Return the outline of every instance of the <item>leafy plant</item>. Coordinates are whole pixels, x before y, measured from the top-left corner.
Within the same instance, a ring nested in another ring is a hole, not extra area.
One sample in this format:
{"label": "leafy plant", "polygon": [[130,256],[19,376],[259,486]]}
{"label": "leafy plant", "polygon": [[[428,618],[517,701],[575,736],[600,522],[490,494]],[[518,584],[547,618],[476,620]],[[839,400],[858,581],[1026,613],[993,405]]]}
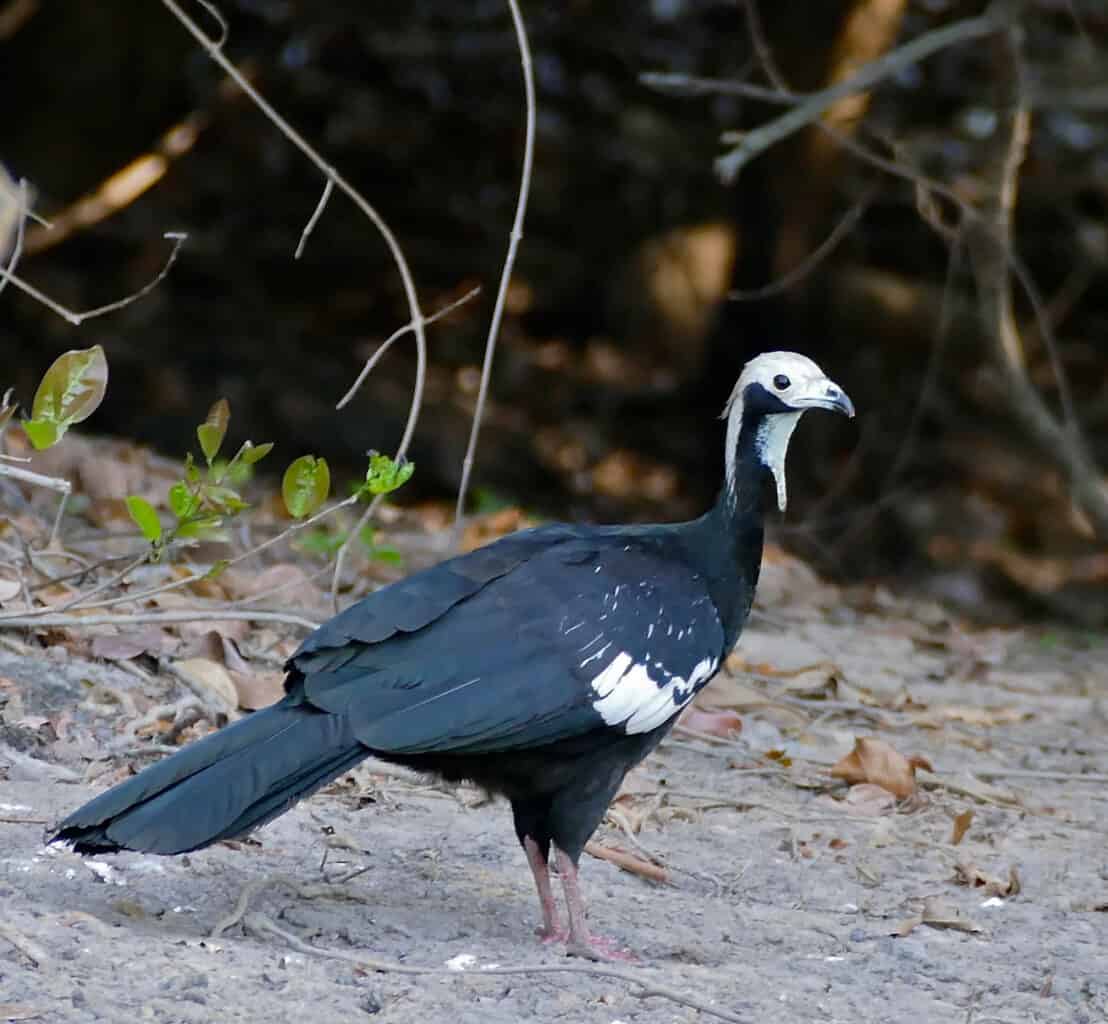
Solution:
{"label": "leafy plant", "polygon": [[102,402],[107,387],[108,367],[103,347],[96,345],[89,349],[68,351],[57,358],[43,376],[33,400],[31,418],[23,422],[22,426],[32,445],[39,450],[48,448],[59,442],[70,427],[87,419]]}
{"label": "leafy plant", "polygon": [[137,495],[127,498],[128,511],[145,538],[159,550],[172,540],[225,540],[224,521],[250,508],[237,489],[248,478],[253,467],[273,449],[273,443],[255,444],[246,440],[230,460],[219,458],[230,420],[230,408],[226,399],[219,399],[211,408],[204,422],[197,427],[197,437],[206,466],[201,469],[190,452],[186,457],[183,477],[170,486],[167,497],[168,506],[176,521],[168,533],[164,530],[156,511],[149,502]]}

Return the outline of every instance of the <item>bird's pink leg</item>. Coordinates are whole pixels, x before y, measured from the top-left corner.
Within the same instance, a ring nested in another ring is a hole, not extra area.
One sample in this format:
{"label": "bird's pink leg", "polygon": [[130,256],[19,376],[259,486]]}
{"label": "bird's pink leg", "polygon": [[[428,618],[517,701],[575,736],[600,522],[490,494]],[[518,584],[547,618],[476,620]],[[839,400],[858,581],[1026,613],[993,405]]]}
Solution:
{"label": "bird's pink leg", "polygon": [[569,935],[566,948],[568,954],[594,960],[612,960],[633,961],[637,959],[630,952],[619,947],[615,941],[603,937],[590,935],[587,927],[584,902],[580,892],[577,867],[566,853],[555,846],[555,858],[565,894],[569,921]]}
{"label": "bird's pink leg", "polygon": [[552,890],[547,862],[538,845],[530,836],[524,838],[524,848],[534,879],[540,902],[544,919],[542,928],[537,931],[544,942],[563,941],[567,935],[560,925],[556,906]]}

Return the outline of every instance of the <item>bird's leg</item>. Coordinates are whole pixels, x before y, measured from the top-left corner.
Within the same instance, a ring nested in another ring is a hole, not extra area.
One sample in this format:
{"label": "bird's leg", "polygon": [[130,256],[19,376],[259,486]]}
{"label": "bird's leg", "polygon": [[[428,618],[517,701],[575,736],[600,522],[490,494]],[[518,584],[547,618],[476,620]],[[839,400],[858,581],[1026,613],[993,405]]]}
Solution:
{"label": "bird's leg", "polygon": [[565,934],[560,925],[556,906],[551,886],[547,860],[536,841],[529,836],[525,836],[523,844],[535,883],[543,914],[543,926],[537,932],[544,941],[557,941],[565,938]]}
{"label": "bird's leg", "polygon": [[568,854],[555,846],[555,859],[565,895],[569,920],[569,934],[566,948],[569,955],[578,956],[593,960],[617,960],[632,961],[636,959],[631,953],[622,949],[612,940],[590,934],[587,927],[585,908],[578,881],[578,869]]}

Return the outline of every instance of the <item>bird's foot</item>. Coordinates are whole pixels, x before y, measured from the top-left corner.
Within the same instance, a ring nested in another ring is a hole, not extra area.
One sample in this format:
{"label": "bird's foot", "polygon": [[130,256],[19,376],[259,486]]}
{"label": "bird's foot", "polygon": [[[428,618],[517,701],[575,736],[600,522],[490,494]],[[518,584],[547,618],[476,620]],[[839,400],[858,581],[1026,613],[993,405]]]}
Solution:
{"label": "bird's foot", "polygon": [[589,935],[585,939],[577,938],[570,938],[566,945],[566,955],[602,962],[616,962],[633,963],[639,959],[629,950],[620,946],[617,941],[603,936]]}
{"label": "bird's foot", "polygon": [[540,926],[535,929],[535,933],[544,945],[555,943],[559,943],[566,942],[570,936],[566,929],[558,927],[551,928],[546,926]]}

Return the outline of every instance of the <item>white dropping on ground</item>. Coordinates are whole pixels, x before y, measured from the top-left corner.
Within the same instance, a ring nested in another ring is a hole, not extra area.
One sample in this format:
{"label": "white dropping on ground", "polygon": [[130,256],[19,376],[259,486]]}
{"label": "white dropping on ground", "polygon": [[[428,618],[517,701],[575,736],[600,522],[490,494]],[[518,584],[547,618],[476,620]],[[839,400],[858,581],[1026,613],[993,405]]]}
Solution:
{"label": "white dropping on ground", "polygon": [[646,664],[635,663],[629,653],[621,652],[592,680],[591,685],[598,698],[592,704],[608,726],[622,726],[627,734],[643,733],[659,727],[690,701],[715,671],[719,661],[712,657],[706,657],[694,666],[687,679],[674,675],[661,682],[651,675]]}

